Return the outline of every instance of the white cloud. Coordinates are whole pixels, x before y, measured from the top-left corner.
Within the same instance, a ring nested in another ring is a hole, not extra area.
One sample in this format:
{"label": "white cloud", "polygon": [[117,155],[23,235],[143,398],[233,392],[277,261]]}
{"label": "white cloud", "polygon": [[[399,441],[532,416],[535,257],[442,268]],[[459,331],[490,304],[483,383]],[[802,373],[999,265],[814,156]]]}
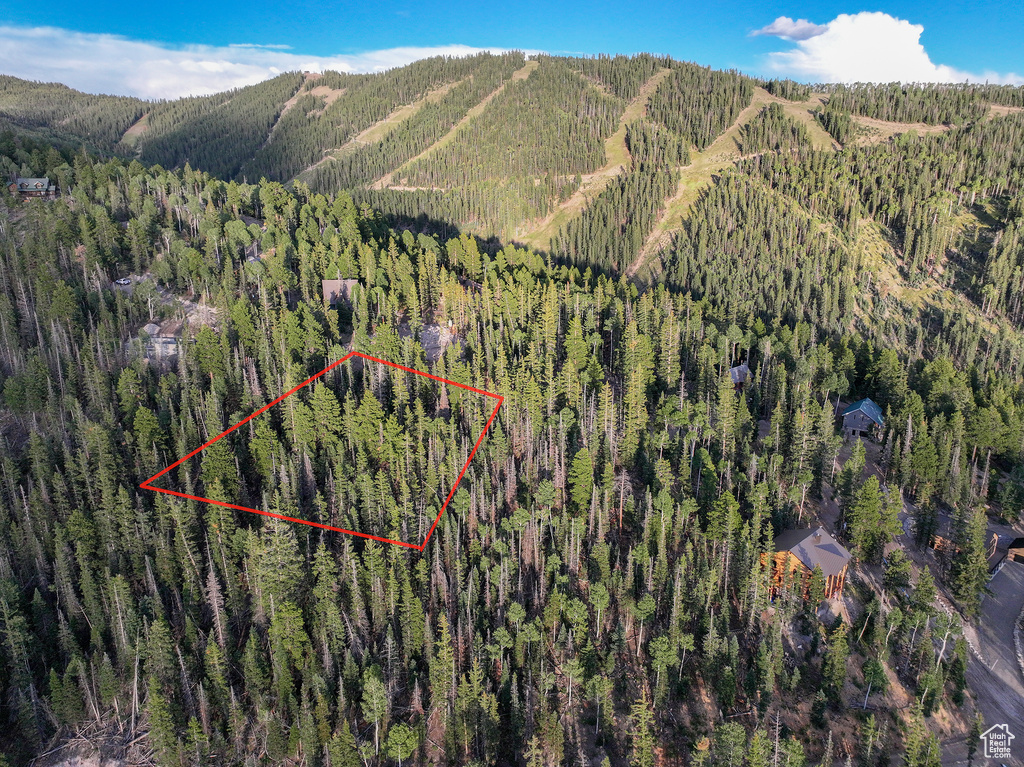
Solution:
{"label": "white cloud", "polygon": [[83,33],[51,27],[23,28],[0,25],[0,73],[30,80],[62,83],[86,92],[169,99],[187,95],[206,95],[259,82],[286,71],[318,71],[331,70],[349,73],[375,72],[405,65],[413,61],[437,55],[468,56],[486,50],[497,52],[503,49],[450,45],[430,47],[402,47],[351,55],[321,56],[299,55],[288,50],[288,46],[239,44],[220,47],[195,45],[177,48],[105,34]]}
{"label": "white cloud", "polygon": [[827,31],[827,26],[815,24],[805,19],[794,20],[785,16],[780,16],[770,24],[751,33],[752,36],[774,36],[793,41],[802,41],[821,34]]}
{"label": "white cloud", "polygon": [[247,43],[233,43],[226,46],[229,48],[250,48],[259,49],[282,50],[290,50],[292,46],[284,44],[269,44]]}
{"label": "white cloud", "polygon": [[801,37],[813,24],[781,17],[755,34],[775,35],[796,42],[795,49],[768,54],[768,67],[772,72],[807,81],[824,82],[982,82],[1024,84],[1024,77],[1012,73],[1002,74],[991,72],[976,74],[933,62],[919,40],[924,27],[882,12],[862,12],[855,14],[842,14],[821,27],[819,33]]}

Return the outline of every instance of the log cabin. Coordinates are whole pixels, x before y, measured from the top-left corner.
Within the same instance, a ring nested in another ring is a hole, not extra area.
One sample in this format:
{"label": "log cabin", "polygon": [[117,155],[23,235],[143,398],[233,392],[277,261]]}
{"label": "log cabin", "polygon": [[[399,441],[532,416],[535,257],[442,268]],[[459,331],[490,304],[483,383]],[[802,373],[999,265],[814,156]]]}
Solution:
{"label": "log cabin", "polygon": [[825,598],[841,597],[849,564],[853,556],[821,526],[814,528],[789,530],[776,537],[772,571],[772,589],[773,595],[787,583],[797,578],[802,579],[805,599],[812,572],[816,566],[820,568],[825,578]]}

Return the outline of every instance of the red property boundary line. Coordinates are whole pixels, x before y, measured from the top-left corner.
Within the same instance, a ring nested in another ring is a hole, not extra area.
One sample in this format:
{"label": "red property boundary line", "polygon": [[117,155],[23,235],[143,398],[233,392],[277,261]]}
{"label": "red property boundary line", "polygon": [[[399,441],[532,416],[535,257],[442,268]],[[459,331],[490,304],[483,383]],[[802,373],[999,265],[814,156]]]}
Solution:
{"label": "red property boundary line", "polygon": [[[423,551],[452,498],[468,467],[494,420],[504,400],[502,396],[384,360],[356,351],[352,351],[250,415],[143,482],[138,486],[143,489],[238,510],[245,511],[286,521],[374,540],[416,550]],[[358,357],[392,367],[495,399],[497,402],[441,508],[434,520],[423,542],[419,545],[301,519],[152,486],[153,482],[214,443],[231,433],[352,357]]]}

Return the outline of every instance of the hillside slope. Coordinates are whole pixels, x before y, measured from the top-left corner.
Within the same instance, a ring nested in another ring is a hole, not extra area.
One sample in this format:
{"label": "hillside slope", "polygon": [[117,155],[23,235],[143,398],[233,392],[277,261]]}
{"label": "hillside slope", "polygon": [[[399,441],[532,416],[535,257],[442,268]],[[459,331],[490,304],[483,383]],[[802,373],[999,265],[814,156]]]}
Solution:
{"label": "hillside slope", "polygon": [[[1004,667],[978,683],[979,658],[1012,658],[1012,615],[991,616],[987,548],[993,530],[1018,537],[1024,503],[1024,113],[981,106],[1018,91],[858,90],[831,103],[793,83],[765,83],[653,57],[529,60],[512,54],[366,78],[290,75],[233,95],[137,111],[131,102],[98,100],[141,151],[183,152],[167,124],[179,112],[214,142],[233,120],[258,113],[243,141],[211,160],[241,169],[278,161],[305,168],[346,135],[368,141],[319,166],[351,174],[354,192],[220,178],[186,164],[178,169],[91,154],[42,136],[95,128],[72,120],[77,94],[50,111],[22,102],[23,129],[0,133],[0,171],[55,178],[57,200],[21,200],[0,188],[0,752],[17,767],[89,741],[131,764],[495,764],[625,764],[785,765],[895,762],[924,767],[961,760],[974,711],[1003,712]],[[440,231],[444,226],[496,233],[556,205],[624,148],[622,170],[556,233],[549,252]],[[822,570],[791,578],[772,567],[779,532],[819,525],[850,553],[843,594],[826,597]],[[627,279],[687,166],[727,151],[736,148],[694,190],[668,242]],[[940,133],[860,142],[859,119],[955,120]],[[868,396],[882,413],[873,437],[844,439],[836,413]],[[430,384],[350,361],[299,387],[353,349],[435,376]],[[436,516],[447,494],[452,500],[423,552],[392,548]],[[444,186],[436,190],[369,189],[382,172],[401,168],[402,180]],[[435,386],[444,379],[501,395],[498,413],[460,388]],[[349,280],[348,301],[325,301],[323,279]],[[295,394],[211,444],[212,438],[289,391]],[[155,494],[139,483],[195,450],[160,480]],[[493,426],[461,474],[484,421]],[[382,212],[357,203],[375,197],[393,206]]]}
{"label": "hillside slope", "polygon": [[[927,284],[978,247],[991,255],[982,277],[994,286],[1021,253],[1019,149],[1004,152],[1009,208],[932,208],[933,187],[888,192],[908,212],[909,231],[927,231],[938,212],[1012,219],[996,247],[970,242],[940,263],[911,243],[900,264],[885,262],[898,215],[844,202],[860,177],[838,173],[839,160],[884,184],[901,179],[877,146],[846,156],[809,149],[749,158],[694,202],[661,284],[646,288],[510,245],[490,253],[467,235],[446,240],[392,227],[344,193],[328,196],[270,181],[241,185],[198,172],[85,157],[16,140],[0,145],[0,163],[60,179],[59,199],[16,201],[0,190],[0,680],[5,721],[0,747],[16,766],[62,745],[95,742],[130,763],[299,764],[326,753],[333,764],[456,763],[517,764],[510,756],[532,752],[540,761],[626,765],[630,753],[682,763],[710,752],[713,764],[768,764],[773,739],[790,764],[827,763],[839,743],[848,757],[929,750],[969,732],[968,637],[985,582],[985,505],[1010,516],[1024,480],[1011,474],[1024,457],[1024,390],[1011,336],[999,345],[948,322],[897,323],[881,313],[917,298],[885,295],[869,276],[891,270]],[[492,407],[481,398],[347,362],[212,445],[210,439],[353,350],[501,395],[504,401],[426,550],[410,553],[338,529],[404,541],[435,516]],[[825,602],[820,580],[774,581],[769,566],[777,532],[818,523],[853,553],[846,593]],[[667,127],[642,122],[627,129],[632,184],[679,157]],[[880,444],[843,443],[834,420],[840,402],[867,395],[885,409]],[[771,111],[741,141],[772,144],[804,135]],[[1018,135],[992,120],[981,136],[943,136],[1000,150]],[[947,560],[927,547],[897,557],[943,523],[954,547]],[[899,148],[901,164],[948,161],[922,139]],[[351,279],[350,301],[333,307],[322,298],[321,279]],[[1013,293],[988,292],[992,325],[1013,318]],[[141,481],[198,449],[157,485],[177,496],[140,489]],[[150,322],[172,338],[173,359],[155,352]],[[728,368],[741,358],[753,375],[737,392]],[[442,327],[454,340],[438,358],[425,351]],[[950,170],[913,175],[946,184]],[[951,598],[964,618],[941,611]]]}

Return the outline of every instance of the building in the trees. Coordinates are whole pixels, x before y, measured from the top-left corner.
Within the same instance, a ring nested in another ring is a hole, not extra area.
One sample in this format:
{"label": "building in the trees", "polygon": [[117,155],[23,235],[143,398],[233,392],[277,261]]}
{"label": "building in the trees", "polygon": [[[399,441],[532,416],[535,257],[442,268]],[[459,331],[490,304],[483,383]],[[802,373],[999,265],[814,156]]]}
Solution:
{"label": "building in the trees", "polygon": [[171,320],[160,325],[150,322],[141,329],[140,336],[144,342],[144,350],[146,359],[152,362],[161,362],[169,360],[178,354],[183,327],[183,323],[179,320]]}
{"label": "building in the trees", "polygon": [[751,374],[748,366],[745,362],[737,366],[730,368],[730,376],[735,390],[742,391],[746,382],[749,380]]}
{"label": "building in the trees", "polygon": [[1008,560],[1016,562],[1024,563],[1024,538],[1015,538],[1009,545],[1007,556]]}
{"label": "building in the trees", "polygon": [[351,305],[351,296],[353,287],[358,284],[358,280],[352,279],[326,279],[322,281],[322,288],[323,300],[328,307],[337,308],[339,304],[343,303],[347,305]]}
{"label": "building in the trees", "polygon": [[871,399],[865,398],[848,406],[842,413],[844,435],[848,438],[860,436],[872,436],[884,426],[884,420],[879,406]]}
{"label": "building in the trees", "polygon": [[56,186],[50,182],[50,178],[18,178],[9,184],[10,193],[20,199],[38,198],[49,199],[55,199],[56,195]]}
{"label": "building in the trees", "polygon": [[820,568],[825,581],[825,598],[841,596],[851,556],[850,552],[820,526],[816,528],[788,530],[775,539],[775,553],[773,557],[772,578],[773,593],[779,590],[787,581],[802,580],[805,596],[815,566]]}

